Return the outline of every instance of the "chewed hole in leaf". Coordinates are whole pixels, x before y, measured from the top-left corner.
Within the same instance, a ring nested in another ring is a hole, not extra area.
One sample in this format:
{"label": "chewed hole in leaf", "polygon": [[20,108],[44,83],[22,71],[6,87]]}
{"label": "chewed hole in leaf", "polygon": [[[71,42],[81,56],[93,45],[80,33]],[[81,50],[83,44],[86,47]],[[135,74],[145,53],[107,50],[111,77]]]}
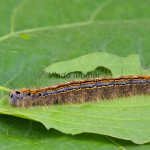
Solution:
{"label": "chewed hole in leaf", "polygon": [[135,54],[130,55],[126,57],[119,57],[119,56],[104,52],[96,52],[98,53],[93,53],[89,54],[79,57],[70,60],[59,62],[52,64],[46,68],[45,67],[45,72],[49,73],[53,75],[57,75],[59,78],[59,75],[66,76],[64,75],[75,74],[84,74],[84,75],[92,73],[99,72],[101,73],[101,76],[107,76],[114,75],[112,76],[129,75],[141,74],[149,73],[149,70],[145,70],[142,68],[139,55]]}
{"label": "chewed hole in leaf", "polygon": [[57,74],[59,73],[50,73],[49,71],[49,77],[52,78],[69,78],[73,79],[80,78],[96,78],[106,76],[112,76],[111,71],[109,69],[102,66],[100,66],[98,67],[93,70],[86,72],[88,73],[84,73],[81,71],[75,71],[67,73]]}

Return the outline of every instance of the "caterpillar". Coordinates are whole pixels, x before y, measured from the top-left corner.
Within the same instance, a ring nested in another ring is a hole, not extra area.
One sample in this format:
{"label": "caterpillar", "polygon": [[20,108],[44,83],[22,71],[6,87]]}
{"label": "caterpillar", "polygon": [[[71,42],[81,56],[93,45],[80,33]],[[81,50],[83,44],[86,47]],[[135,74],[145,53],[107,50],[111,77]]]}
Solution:
{"label": "caterpillar", "polygon": [[92,78],[83,80],[79,80],[67,82],[51,86],[37,89],[25,89],[13,90],[10,92],[9,99],[10,104],[14,106],[22,106],[26,107],[42,105],[62,104],[69,103],[76,103],[87,102],[106,99],[111,99],[119,97],[124,97],[141,94],[150,94],[150,75],[143,75],[139,76],[126,76],[114,77],[96,78]]}

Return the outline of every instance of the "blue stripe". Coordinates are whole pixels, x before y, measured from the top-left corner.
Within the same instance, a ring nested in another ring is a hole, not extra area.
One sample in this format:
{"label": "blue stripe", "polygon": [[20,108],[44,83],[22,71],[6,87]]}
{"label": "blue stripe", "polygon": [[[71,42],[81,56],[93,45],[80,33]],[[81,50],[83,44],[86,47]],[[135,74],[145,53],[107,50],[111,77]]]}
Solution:
{"label": "blue stripe", "polygon": [[96,82],[95,83],[89,84],[81,84],[81,88],[91,88],[97,85]]}
{"label": "blue stripe", "polygon": [[112,81],[110,82],[97,82],[96,86],[108,86],[114,84],[114,82]]}
{"label": "blue stripe", "polygon": [[137,80],[139,81],[135,80],[131,80],[133,81],[130,83],[134,84],[141,83],[142,84],[148,82],[145,80]]}
{"label": "blue stripe", "polygon": [[[44,91],[42,94],[41,92],[42,96],[53,94],[56,94],[62,92],[66,92],[64,91],[69,90],[83,88],[91,88],[95,86],[99,87],[100,86],[104,86],[115,85],[119,85],[134,84],[140,83],[142,84],[146,83],[150,83],[150,79],[146,79],[142,80],[131,80],[121,81],[123,82],[119,81],[120,82],[115,81],[107,82],[100,82],[88,84],[82,84],[81,82],[81,85],[70,86],[66,87],[56,90],[48,91]],[[34,94],[32,95],[33,97],[37,96],[39,96]]]}

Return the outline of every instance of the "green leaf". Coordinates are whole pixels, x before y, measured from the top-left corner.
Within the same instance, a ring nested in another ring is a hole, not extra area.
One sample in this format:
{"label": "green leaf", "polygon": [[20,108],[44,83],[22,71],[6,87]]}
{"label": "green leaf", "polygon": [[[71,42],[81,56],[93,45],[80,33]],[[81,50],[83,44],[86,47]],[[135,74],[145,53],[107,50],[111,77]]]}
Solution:
{"label": "green leaf", "polygon": [[[1,2],[0,9],[1,11],[0,18],[4,18],[1,24],[0,32],[2,36],[0,38],[0,58],[1,62],[0,69],[0,85],[12,88],[12,84],[15,88],[28,87],[45,86],[46,82],[55,83],[49,79],[40,82],[39,79],[44,73],[44,69],[52,63],[68,60],[85,55],[86,54],[102,51],[115,55],[127,58],[129,56],[133,55],[140,58],[141,67],[148,70],[150,65],[149,59],[150,55],[149,50],[150,49],[149,40],[150,24],[148,18],[150,16],[149,7],[149,1],[147,0],[142,1],[137,0],[122,2],[119,0],[114,1],[108,0],[106,2],[103,0],[95,0],[93,4],[88,0],[77,1],[69,0],[64,2],[60,0],[56,2],[54,0],[50,1],[46,0],[42,2],[33,0],[34,1],[23,1],[15,0],[12,2],[8,0]],[[120,9],[122,6],[124,11],[119,13]],[[126,68],[122,68],[124,75]],[[134,15],[129,15],[131,10]],[[24,35],[27,37],[24,38],[20,35]],[[107,63],[111,64],[112,59]],[[139,17],[139,12],[142,12]],[[139,56],[135,55],[139,53]]]}
{"label": "green leaf", "polygon": [[121,145],[112,143],[107,137],[98,135],[83,134],[74,136],[68,135],[63,134],[54,130],[47,131],[41,124],[27,120],[14,117],[6,116],[0,116],[0,138],[1,150],[5,149],[9,149],[14,150],[23,148],[24,150],[33,149],[52,149],[56,150],[60,149],[69,150],[70,148],[83,150],[88,148],[89,149],[98,149],[99,147],[111,149],[115,149],[121,147]]}
{"label": "green leaf", "polygon": [[[44,107],[30,108],[32,109],[14,108],[9,106],[7,92],[10,89],[16,89],[26,87],[40,87],[58,83],[65,80],[59,79],[50,79],[44,71],[46,67],[55,63],[75,59],[88,54],[91,55],[101,52],[108,56],[112,56],[118,60],[130,58],[131,63],[135,65],[131,68],[122,67],[123,75],[135,69],[135,73],[150,69],[149,53],[150,47],[149,41],[150,37],[150,0],[128,0],[124,1],[116,0],[94,0],[94,2],[90,0],[68,0],[64,1],[60,0],[31,0],[6,0],[0,2],[0,17],[1,19],[0,28],[0,109],[1,113],[22,117],[41,122],[48,128],[52,127],[66,133],[76,133],[89,132],[103,134],[134,141],[136,143],[145,143],[150,141],[149,135],[149,96],[138,96],[117,101],[99,102],[92,104],[91,103],[76,105]],[[84,115],[94,115],[97,117],[106,117],[105,119],[97,119],[93,120],[88,117],[77,117],[71,113],[78,113]],[[77,128],[78,124],[66,125],[66,121],[73,123],[80,123],[88,126],[86,128],[82,127]],[[115,67],[117,62],[108,61],[103,60],[100,64],[110,64]],[[113,122],[110,117],[122,117],[123,121],[121,120]],[[113,70],[113,74],[119,75],[119,67]],[[8,140],[15,142],[15,138],[20,142],[20,138],[16,137],[12,137]],[[19,127],[15,130],[15,134],[22,125],[18,122],[14,125]],[[94,127],[97,125],[105,126],[106,124],[110,126],[102,128]],[[112,128],[113,126],[123,127],[118,129]],[[109,109],[101,108],[110,105]],[[85,59],[85,65],[89,62]],[[140,70],[136,70],[137,65]],[[87,125],[92,123],[92,127]],[[6,131],[3,136],[7,136]],[[1,125],[2,129],[6,126]],[[116,116],[113,116],[113,110],[114,112]],[[107,121],[107,113],[109,118]],[[1,137],[1,141],[5,138]],[[4,140],[6,146],[7,141]],[[25,138],[24,133],[22,138]]]}
{"label": "green leaf", "polygon": [[125,75],[131,75],[140,74],[146,72],[148,72],[148,70],[143,70],[143,68],[141,66],[139,55],[133,54],[135,55],[130,55],[127,57],[122,58],[122,57],[117,56],[104,52],[100,52],[98,53],[94,53],[85,55],[68,61],[66,61],[55,63],[47,67],[45,70],[47,73],[52,72],[54,72],[60,74],[60,75],[66,73],[77,71],[81,71],[84,73],[88,73],[86,72],[90,71],[99,66],[104,66],[109,69],[114,76],[118,76],[122,74]]}
{"label": "green leaf", "polygon": [[150,105],[149,96],[136,96],[128,98],[119,98],[122,100],[102,101],[91,103],[87,103],[72,105],[66,105],[54,106],[56,105],[45,107],[33,107],[29,109],[23,108],[14,108],[8,105],[5,99],[1,100],[0,107],[1,105],[0,112],[3,114],[13,115],[16,116],[33,120],[38,121],[45,125],[47,129],[54,128],[62,132],[72,134],[76,134],[85,132],[92,133],[97,133],[111,136],[119,138],[133,141],[134,143],[141,144],[146,143],[150,141],[150,134],[146,134],[150,132],[150,119],[149,115],[150,111]]}
{"label": "green leaf", "polygon": [[35,150],[42,149],[52,149],[56,150],[61,149],[67,150],[74,149],[87,150],[87,147],[89,150],[106,149],[111,150],[122,149],[120,150],[129,149],[133,149],[137,148],[142,149],[148,149],[150,148],[150,144],[146,144],[144,145],[138,146],[128,141],[119,140],[107,136],[103,136],[95,134],[90,134],[86,133],[73,136],[64,134],[61,133],[52,129],[48,131],[44,128],[44,126],[36,122],[28,120],[10,116],[1,115],[0,118],[0,138],[1,150],[7,149],[7,150],[11,149],[12,150],[19,150],[23,148],[24,150],[33,149],[31,150],[37,149]]}

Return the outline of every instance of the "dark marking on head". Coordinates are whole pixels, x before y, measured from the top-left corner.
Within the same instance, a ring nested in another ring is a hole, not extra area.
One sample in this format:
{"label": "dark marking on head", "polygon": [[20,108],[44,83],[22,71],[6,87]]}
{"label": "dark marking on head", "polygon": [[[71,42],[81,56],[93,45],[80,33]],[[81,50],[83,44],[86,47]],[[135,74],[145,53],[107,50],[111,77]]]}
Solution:
{"label": "dark marking on head", "polygon": [[10,98],[14,97],[13,96],[13,94],[10,94]]}
{"label": "dark marking on head", "polygon": [[23,98],[23,93],[19,92],[21,91],[16,90],[12,90],[10,93],[9,100],[12,105],[17,105],[17,101],[20,100],[24,99]]}
{"label": "dark marking on head", "polygon": [[16,91],[16,94],[20,94],[20,91]]}
{"label": "dark marking on head", "polygon": [[27,93],[28,96],[31,96],[31,93]]}

